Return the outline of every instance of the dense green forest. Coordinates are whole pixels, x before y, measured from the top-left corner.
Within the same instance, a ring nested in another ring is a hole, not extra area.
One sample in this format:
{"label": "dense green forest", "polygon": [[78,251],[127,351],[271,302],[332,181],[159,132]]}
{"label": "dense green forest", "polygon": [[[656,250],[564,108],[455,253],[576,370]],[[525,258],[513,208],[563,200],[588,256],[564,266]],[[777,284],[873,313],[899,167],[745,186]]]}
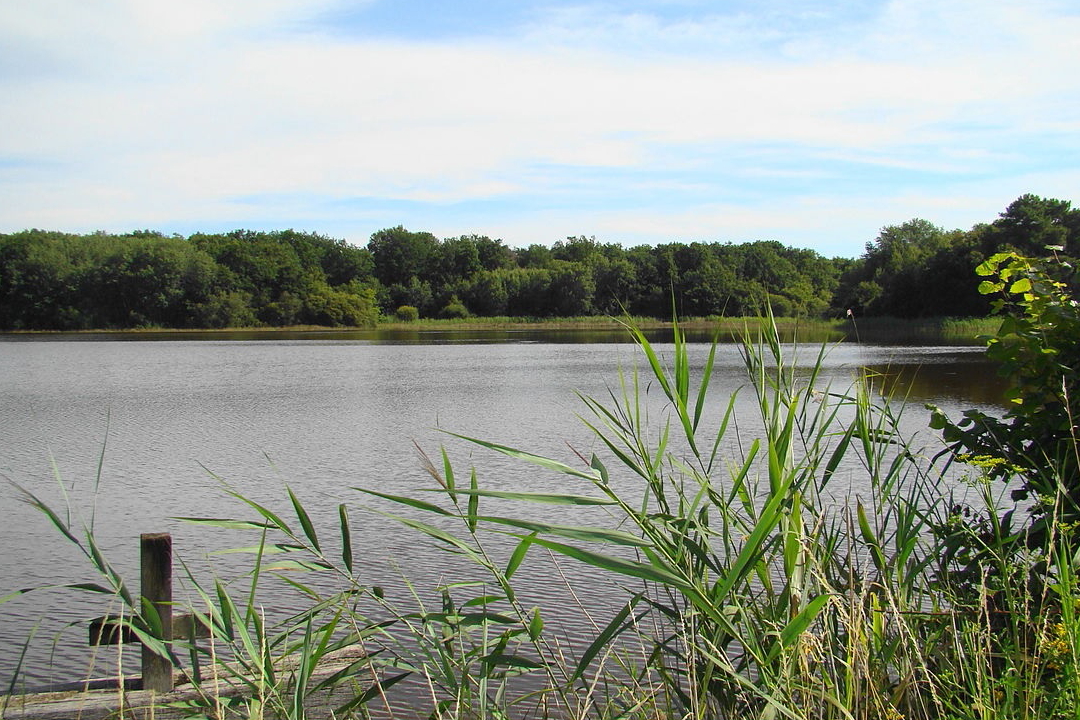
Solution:
{"label": "dense green forest", "polygon": [[982,316],[988,314],[987,300],[977,292],[974,268],[993,253],[1009,249],[1036,256],[1051,244],[1072,255],[1080,245],[1080,212],[1067,201],[1028,195],[1013,201],[995,221],[966,230],[946,230],[921,219],[883,228],[859,258],[825,258],[813,250],[789,248],[776,241],[733,243],[672,243],[628,248],[582,236],[515,250],[499,240],[475,234],[445,239],[399,227],[376,231],[364,248],[318,234],[290,231],[165,236],[159,232],[77,235],[33,229],[0,236],[0,328],[7,330],[167,327],[184,328],[309,325],[370,326],[383,317],[568,317],[628,312],[643,317],[669,318],[673,308],[684,317],[755,315],[770,303],[776,315],[812,317],[882,315],[899,317]]}

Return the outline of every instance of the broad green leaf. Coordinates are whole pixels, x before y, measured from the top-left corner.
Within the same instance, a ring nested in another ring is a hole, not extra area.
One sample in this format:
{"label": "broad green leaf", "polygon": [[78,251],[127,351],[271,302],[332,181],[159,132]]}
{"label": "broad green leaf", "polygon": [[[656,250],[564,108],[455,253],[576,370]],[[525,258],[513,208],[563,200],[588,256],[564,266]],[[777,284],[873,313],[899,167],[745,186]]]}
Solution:
{"label": "broad green leaf", "polygon": [[857,503],[857,516],[859,528],[864,540],[871,549],[871,555],[876,569],[880,572],[885,572],[886,566],[886,560],[880,544],[877,539],[870,526],[863,504],[860,499]]}
{"label": "broad green leaf", "polygon": [[412,675],[415,671],[407,671],[391,677],[381,679],[336,709],[335,713],[336,717],[352,717],[355,709],[375,698],[382,697],[387,689],[408,677]]}
{"label": "broad green leaf", "polygon": [[456,537],[440,529],[422,522],[408,518],[386,514],[386,516],[392,518],[405,525],[413,528],[462,552],[471,558],[479,562],[483,563],[483,559],[479,556],[473,548],[463,541]]}
{"label": "broad green leaf", "polygon": [[74,583],[72,584],[52,584],[20,589],[0,597],[0,604],[12,599],[28,593],[52,589],[69,589],[78,590],[107,595],[116,595],[116,589],[93,583]]}
{"label": "broad green leaf", "polygon": [[289,535],[295,535],[287,523],[275,513],[262,505],[235,491],[229,489],[228,494],[246,504],[257,512],[274,526]]}
{"label": "broad green leaf", "polygon": [[457,503],[456,493],[456,478],[453,467],[445,447],[441,447],[440,452],[443,465],[443,478],[440,480],[433,468],[430,470],[440,484],[444,484],[445,489],[452,502]]}
{"label": "broad green leaf", "polygon": [[635,620],[628,619],[634,608],[643,596],[639,594],[631,598],[597,635],[587,648],[583,652],[574,670],[570,680],[576,680],[581,678],[593,660],[600,651],[608,646],[612,639],[634,625]]}
{"label": "broad green leaf", "polygon": [[847,428],[831,454],[829,459],[826,464],[819,485],[819,489],[824,489],[840,464],[850,445],[855,429],[854,424]]}
{"label": "broad green leaf", "polygon": [[771,495],[756,522],[744,545],[727,573],[714,587],[713,598],[717,601],[721,601],[728,596],[732,589],[754,572],[755,565],[770,535],[780,521],[782,504],[787,500],[787,490],[792,479],[788,476]]}
{"label": "broad green leaf", "polygon": [[779,654],[780,650],[791,646],[806,630],[829,601],[829,596],[824,594],[816,597],[806,605],[800,613],[787,624],[781,632],[779,645],[774,645],[769,654],[769,660],[773,660]]}
{"label": "broad green leaf", "polygon": [[484,596],[476,597],[462,603],[462,607],[484,606],[500,602],[505,601],[506,597],[502,595],[486,595]]}
{"label": "broad green leaf", "polygon": [[706,362],[706,363],[701,375],[701,382],[697,394],[693,419],[692,427],[695,432],[698,428],[704,407],[706,397],[711,378],[714,365],[717,347],[717,341],[715,335]]}
{"label": "broad green leaf", "polygon": [[74,536],[69,527],[51,508],[32,493],[16,483],[11,483],[19,491],[22,500],[44,514],[55,527],[72,543],[78,547],[82,547],[80,541]]}
{"label": "broad green leaf", "polygon": [[270,555],[301,551],[306,551],[305,547],[301,545],[284,543],[272,543],[253,546],[249,546],[234,548],[229,548],[211,551],[208,555],[217,555],[240,554],[249,553],[253,554]]}
{"label": "broad green leaf", "polygon": [[314,560],[310,561],[290,559],[285,559],[262,565],[263,571],[270,572],[295,571],[320,571],[332,569],[331,565],[323,561]]}
{"label": "broad green leaf", "polygon": [[[585,426],[599,439],[603,442],[623,466],[631,470],[646,480],[650,479],[648,470],[644,467],[603,431],[589,422],[585,422]],[[594,468],[600,470],[600,481],[606,486],[609,481],[605,469]]]}
{"label": "broad green leaf", "polygon": [[1017,294],[1029,292],[1032,290],[1032,284],[1030,279],[1026,278],[1021,278],[1013,283],[1008,290],[1012,293]]}

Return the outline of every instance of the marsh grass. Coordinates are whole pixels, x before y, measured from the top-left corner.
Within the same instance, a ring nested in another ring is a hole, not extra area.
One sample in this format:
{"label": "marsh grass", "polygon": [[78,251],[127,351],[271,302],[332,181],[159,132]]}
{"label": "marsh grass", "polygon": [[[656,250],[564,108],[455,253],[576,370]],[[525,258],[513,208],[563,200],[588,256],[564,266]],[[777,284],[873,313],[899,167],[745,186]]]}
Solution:
{"label": "marsh grass", "polygon": [[[187,652],[209,663],[206,675],[225,675],[247,687],[246,697],[225,708],[212,694],[190,708],[192,715],[304,718],[312,696],[331,687],[348,696],[334,708],[337,717],[395,714],[395,693],[410,682],[410,718],[756,718],[897,720],[901,718],[1076,718],[1080,712],[1080,631],[1075,550],[1064,540],[1024,553],[1007,533],[1001,501],[976,465],[966,469],[979,497],[971,507],[954,503],[940,468],[898,431],[903,398],[882,396],[868,377],[853,377],[850,387],[829,387],[819,373],[827,345],[808,360],[790,357],[777,322],[770,318],[743,333],[743,357],[757,417],[739,420],[734,399],[708,400],[715,344],[700,372],[693,371],[683,327],[673,325],[673,343],[662,354],[633,323],[627,329],[641,350],[641,366],[623,370],[606,398],[581,396],[584,425],[602,450],[573,464],[485,440],[449,434],[449,441],[508,456],[534,471],[560,477],[559,493],[488,491],[477,471],[455,469],[446,451],[424,462],[434,486],[405,496],[360,488],[367,505],[472,565],[486,578],[413,590],[404,604],[363,583],[354,566],[349,503],[339,505],[337,527],[317,529],[301,499],[290,489],[281,512],[234,493],[252,512],[247,519],[188,519],[254,534],[252,570],[241,586],[197,583],[196,613],[214,630],[209,649],[155,639],[152,620],[92,545],[42,502],[30,499],[69,541],[76,543],[108,582],[89,590],[122,596],[145,640],[178,663]],[[579,646],[567,647],[519,583],[519,570],[543,553],[617,579],[625,594],[619,609]],[[270,623],[259,607],[259,588],[268,576],[280,576],[308,601],[304,612]],[[332,650],[359,644],[369,652],[335,677],[313,682],[314,669]],[[573,508],[583,524],[565,525],[535,520],[537,505]],[[747,426],[762,428],[756,438],[740,437]],[[974,551],[983,559],[974,574],[969,559]]]}

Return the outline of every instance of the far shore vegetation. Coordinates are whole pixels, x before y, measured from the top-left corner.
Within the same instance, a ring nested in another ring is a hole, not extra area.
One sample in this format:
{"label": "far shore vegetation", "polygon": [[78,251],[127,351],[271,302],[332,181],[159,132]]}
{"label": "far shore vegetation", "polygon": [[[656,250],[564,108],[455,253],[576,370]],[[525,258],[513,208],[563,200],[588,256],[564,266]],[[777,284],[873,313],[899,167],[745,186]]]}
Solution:
{"label": "far shore vegetation", "polygon": [[[239,334],[246,338],[267,338],[283,335],[309,334],[324,337],[355,336],[391,336],[402,333],[487,333],[528,331],[547,332],[563,332],[588,331],[624,334],[628,324],[649,333],[672,330],[676,324],[673,320],[637,317],[588,316],[584,317],[542,319],[527,317],[506,317],[446,319],[423,318],[412,321],[384,318],[373,327],[356,328],[335,326],[297,325],[282,327],[174,328],[92,329],[68,331],[48,330],[7,331],[11,335],[39,336],[96,335],[123,337],[168,336],[229,337]],[[976,345],[995,332],[1001,321],[996,317],[974,318],[912,318],[870,317],[859,320],[774,317],[773,321],[782,338],[810,342],[833,341],[858,341],[898,344],[933,344]],[[749,327],[757,327],[764,317],[721,317],[679,319],[678,326],[692,338],[699,340],[737,341]]]}
{"label": "far shore vegetation", "polygon": [[145,230],[118,235],[101,232],[81,235],[35,229],[0,235],[0,331],[272,328],[301,327],[368,328],[444,321],[466,327],[552,321],[580,326],[626,315],[646,323],[673,318],[722,318],[724,323],[771,313],[803,323],[824,322],[835,328],[898,320],[927,323],[933,318],[986,318],[992,308],[971,281],[976,267],[1000,251],[1037,256],[1049,245],[1072,250],[1080,240],[1080,212],[1067,202],[1027,194],[1010,204],[997,218],[967,230],[946,230],[920,218],[883,228],[858,258],[830,258],[772,240],[739,243],[681,242],[627,248],[580,235],[546,245],[510,248],[501,240],[473,234],[440,239],[430,233],[395,227],[374,232],[364,247],[314,233],[298,231],[199,233],[186,237]]}

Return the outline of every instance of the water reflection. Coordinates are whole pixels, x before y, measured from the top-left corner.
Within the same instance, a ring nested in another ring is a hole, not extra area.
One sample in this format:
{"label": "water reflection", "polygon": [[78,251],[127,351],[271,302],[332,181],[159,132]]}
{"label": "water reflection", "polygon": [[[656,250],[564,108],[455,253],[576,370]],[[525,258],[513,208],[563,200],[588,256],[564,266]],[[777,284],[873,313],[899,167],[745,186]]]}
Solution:
{"label": "water reflection", "polygon": [[[249,342],[312,341],[369,344],[491,344],[509,343],[598,344],[632,342],[629,333],[622,327],[583,328],[579,327],[507,327],[477,329],[416,326],[366,329],[245,329],[222,331],[183,331],[161,330],[61,333],[0,333],[0,341],[124,342],[139,341],[220,341]],[[781,329],[781,341],[815,344],[852,343],[856,344],[921,346],[944,343],[941,326],[929,323],[922,326],[903,325],[903,332],[886,327],[866,327],[857,336],[852,329],[839,330],[819,327]],[[721,330],[695,325],[685,329],[687,339],[693,343],[738,343],[745,336],[745,329]],[[651,343],[670,341],[671,330],[668,326],[643,331]],[[968,345],[976,343],[974,339],[958,341],[950,344]],[[751,323],[747,328],[753,336],[758,329]]]}
{"label": "water reflection", "polygon": [[991,408],[1001,406],[1007,382],[996,372],[995,368],[980,357],[975,359],[958,359],[948,363],[911,364],[906,365],[884,364],[871,364],[866,367],[873,385],[884,395],[922,402],[939,402],[943,399],[969,404],[974,407]]}

